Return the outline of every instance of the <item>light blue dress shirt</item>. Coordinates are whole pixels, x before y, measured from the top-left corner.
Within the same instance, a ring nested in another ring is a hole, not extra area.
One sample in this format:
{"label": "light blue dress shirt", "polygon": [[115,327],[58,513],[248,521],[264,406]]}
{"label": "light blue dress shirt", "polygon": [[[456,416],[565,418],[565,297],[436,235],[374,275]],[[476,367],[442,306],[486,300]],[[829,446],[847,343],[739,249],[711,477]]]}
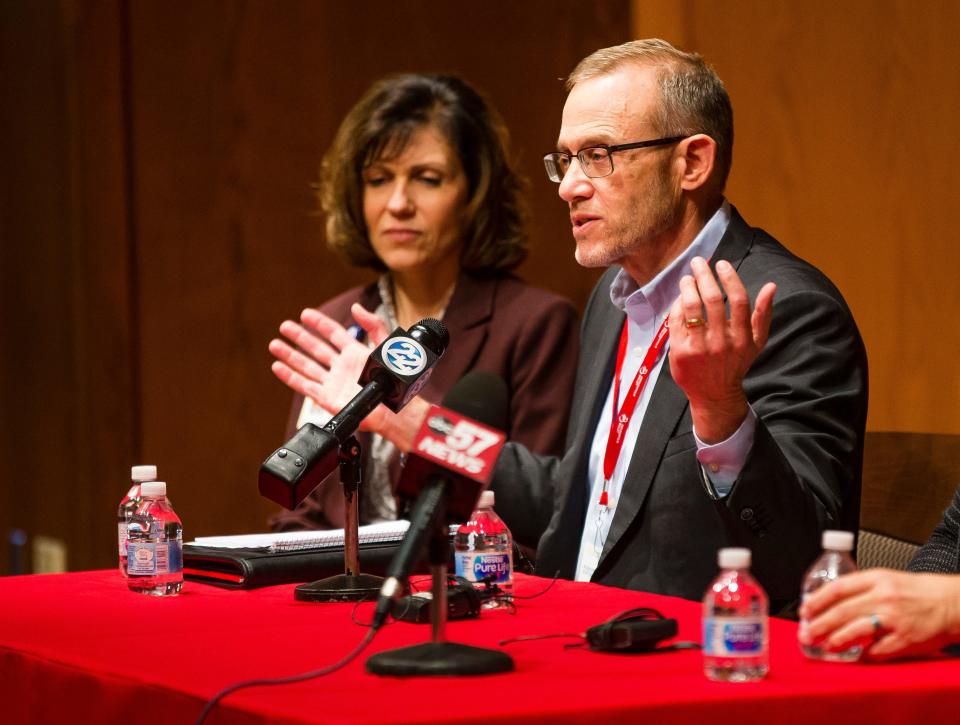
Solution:
{"label": "light blue dress shirt", "polygon": [[[666,317],[679,293],[679,282],[682,276],[690,273],[690,262],[695,256],[711,259],[731,219],[730,207],[725,200],[690,245],[650,282],[641,287],[622,269],[609,287],[612,304],[626,313],[628,324],[628,344],[621,376],[620,397],[615,403],[618,410],[662,322]],[[588,464],[589,496],[575,579],[588,582],[596,568],[617,505],[642,421],[667,354],[669,340],[658,359],[639,398],[625,435],[622,448],[608,486],[608,507],[600,507],[599,500],[603,484],[603,462],[612,418],[614,387],[612,380],[595,432]],[[697,457],[707,478],[703,482],[710,484],[719,498],[727,495],[738,477],[753,444],[756,418],[752,408],[742,425],[730,438],[717,444],[707,445],[694,435],[698,450]],[[701,485],[696,480],[689,485]]]}

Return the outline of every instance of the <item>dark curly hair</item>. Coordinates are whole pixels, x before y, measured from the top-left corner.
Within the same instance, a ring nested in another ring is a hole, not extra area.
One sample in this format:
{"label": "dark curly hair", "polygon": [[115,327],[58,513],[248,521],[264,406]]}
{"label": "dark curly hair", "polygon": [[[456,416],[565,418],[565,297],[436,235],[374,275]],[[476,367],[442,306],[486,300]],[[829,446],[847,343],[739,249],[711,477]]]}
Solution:
{"label": "dark curly hair", "polygon": [[386,267],[370,245],[363,212],[363,170],[372,163],[399,157],[416,131],[425,126],[434,125],[457,153],[468,183],[468,195],[464,213],[460,262],[463,269],[480,273],[510,270],[522,262],[527,253],[526,212],[522,199],[523,183],[506,158],[508,134],[502,119],[470,85],[455,76],[408,74],[389,76],[374,83],[344,119],[320,167],[319,201],[326,216],[327,245],[351,264],[386,271]]}

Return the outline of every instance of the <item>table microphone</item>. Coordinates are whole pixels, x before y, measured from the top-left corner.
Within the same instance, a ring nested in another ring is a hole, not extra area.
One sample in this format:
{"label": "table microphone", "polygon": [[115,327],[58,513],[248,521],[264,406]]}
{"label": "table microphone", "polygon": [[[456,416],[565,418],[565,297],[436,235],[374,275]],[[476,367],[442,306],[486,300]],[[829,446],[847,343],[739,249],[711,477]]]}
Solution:
{"label": "table microphone", "polygon": [[413,325],[408,332],[398,327],[369,355],[358,382],[362,387],[358,394],[322,427],[309,423],[302,426],[290,440],[266,459],[261,466],[258,480],[261,495],[292,510],[338,467],[340,445],[355,432],[363,420],[381,402],[394,412],[398,411],[423,388],[449,342],[449,334],[442,322],[428,317]]}
{"label": "table microphone", "polygon": [[[490,480],[505,437],[501,430],[508,427],[508,392],[503,379],[489,373],[471,372],[455,384],[444,399],[444,407],[432,406],[415,439],[398,485],[397,494],[404,503],[414,500],[409,516],[410,526],[386,572],[387,578],[381,590],[373,620],[373,627],[381,627],[391,609],[393,598],[402,594],[403,584],[420,558],[427,544],[445,525],[468,520],[481,493]],[[473,418],[462,415],[461,411],[470,413]]]}

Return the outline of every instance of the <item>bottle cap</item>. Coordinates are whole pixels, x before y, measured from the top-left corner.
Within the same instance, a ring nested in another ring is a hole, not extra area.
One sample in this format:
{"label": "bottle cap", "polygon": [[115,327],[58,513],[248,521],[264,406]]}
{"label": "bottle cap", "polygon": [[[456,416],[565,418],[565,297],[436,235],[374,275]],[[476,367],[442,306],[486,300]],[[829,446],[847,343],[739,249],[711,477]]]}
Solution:
{"label": "bottle cap", "polygon": [[749,567],[751,563],[751,551],[747,548],[732,547],[730,548],[723,548],[718,551],[718,563],[721,569],[744,569]]}
{"label": "bottle cap", "polygon": [[854,541],[854,535],[852,532],[835,530],[825,530],[822,535],[822,547],[827,550],[852,552]]}
{"label": "bottle cap", "polygon": [[495,493],[490,490],[486,490],[481,493],[477,506],[479,508],[492,508],[495,504]]}
{"label": "bottle cap", "polygon": [[158,497],[166,495],[166,483],[162,481],[148,481],[141,484],[141,496],[146,497]]}
{"label": "bottle cap", "polygon": [[157,467],[154,465],[137,465],[131,467],[131,479],[136,482],[156,480],[157,476]]}

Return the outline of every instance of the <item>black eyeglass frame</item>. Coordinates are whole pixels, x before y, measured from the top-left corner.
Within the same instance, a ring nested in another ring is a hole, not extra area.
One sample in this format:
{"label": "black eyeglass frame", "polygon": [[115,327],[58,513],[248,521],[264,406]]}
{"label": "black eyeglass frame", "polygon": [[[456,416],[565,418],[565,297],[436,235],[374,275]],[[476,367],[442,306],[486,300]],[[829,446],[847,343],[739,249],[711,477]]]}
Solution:
{"label": "black eyeglass frame", "polygon": [[[566,169],[557,180],[552,178],[550,164],[559,167],[555,162],[556,157],[567,157],[571,163],[573,158],[577,158],[585,175],[590,178],[602,178],[613,173],[614,167],[612,154],[619,151],[660,146],[677,143],[689,137],[688,135],[683,135],[615,145],[606,145],[602,144],[581,149],[575,154],[571,154],[564,152],[551,152],[544,155],[543,159],[549,180],[559,184],[567,173]],[[606,173],[595,175],[588,173],[584,167],[584,162],[580,155],[596,149],[605,149],[610,160],[610,170]]]}

